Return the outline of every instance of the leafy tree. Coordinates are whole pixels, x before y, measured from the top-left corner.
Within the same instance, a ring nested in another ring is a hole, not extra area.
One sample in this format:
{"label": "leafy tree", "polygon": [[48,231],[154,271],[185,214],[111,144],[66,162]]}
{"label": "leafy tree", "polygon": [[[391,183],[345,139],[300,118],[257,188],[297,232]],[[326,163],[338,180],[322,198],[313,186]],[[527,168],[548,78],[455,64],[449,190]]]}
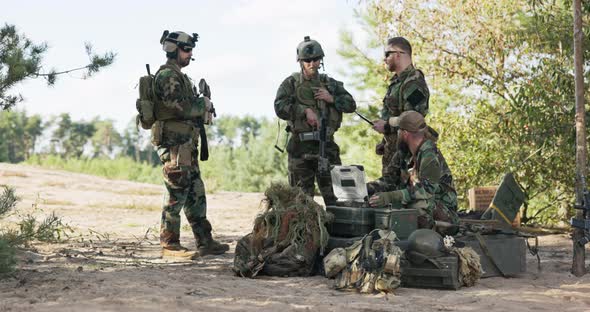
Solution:
{"label": "leafy tree", "polygon": [[225,144],[231,146],[235,145],[238,134],[238,130],[240,121],[239,117],[233,116],[225,116],[215,119],[213,126],[208,129],[208,134],[210,141],[219,144]]}
{"label": "leafy tree", "polygon": [[[210,153],[211,155],[209,161],[199,164],[208,190],[220,189],[228,191],[264,191],[273,180],[287,180],[287,160],[285,154],[278,153],[273,147],[276,139],[276,120],[270,121],[264,118],[256,119],[249,117],[225,116],[216,121],[216,125],[220,130],[214,132],[218,134],[217,141],[228,143],[212,145]],[[240,131],[242,138],[242,144],[235,144],[235,138]],[[219,136],[219,133],[229,133],[235,137],[231,138]],[[247,125],[243,128],[238,128],[240,125]],[[225,130],[227,125],[232,125]],[[243,137],[247,135],[247,140]],[[257,131],[252,129],[261,129]],[[232,130],[240,130],[235,132]]]}
{"label": "leafy tree", "polygon": [[52,135],[52,141],[54,145],[53,150],[66,158],[71,157],[80,158],[84,152],[84,148],[96,131],[95,125],[91,122],[88,123],[83,121],[77,122],[73,122],[69,114],[68,113],[64,113],[59,116],[59,120],[57,123],[57,127]]}
{"label": "leafy tree", "polygon": [[247,147],[249,142],[250,142],[250,138],[257,138],[260,134],[261,123],[254,117],[250,116],[246,116],[241,118],[238,124],[241,134],[241,144]]}
{"label": "leafy tree", "polygon": [[[569,1],[536,2],[504,0],[485,2],[469,0],[459,2],[448,0],[425,2],[416,0],[376,0],[367,2],[358,15],[369,35],[368,49],[361,49],[350,33],[342,33],[344,47],[340,53],[351,63],[350,73],[356,84],[377,94],[383,94],[385,84],[380,81],[385,74],[380,60],[370,57],[370,48],[382,48],[388,37],[404,36],[412,42],[415,63],[425,71],[432,93],[429,121],[441,134],[439,145],[454,173],[460,193],[473,186],[498,183],[504,172],[513,171],[529,196],[524,208],[524,221],[535,219],[542,222],[556,221],[556,206],[571,202],[574,177],[571,167],[574,157],[573,118],[574,114],[571,15]],[[590,55],[590,47],[586,45],[584,53],[587,60]],[[375,97],[373,105],[380,105]],[[590,29],[585,27],[584,32],[588,34]]]}
{"label": "leafy tree", "polygon": [[53,69],[46,73],[41,72],[42,66],[43,55],[47,50],[47,43],[38,44],[34,43],[24,35],[18,33],[16,27],[12,25],[5,24],[0,30],[0,109],[3,110],[9,109],[17,103],[23,100],[22,95],[16,95],[8,94],[8,91],[20,82],[27,79],[41,77],[45,78],[50,86],[55,84],[58,75],[80,70],[85,70],[85,78],[90,77],[104,67],[113,63],[116,55],[112,52],[108,52],[103,55],[98,55],[94,53],[91,43],[86,43],[85,47],[90,63],[82,67],[61,71]]}
{"label": "leafy tree", "polygon": [[129,122],[129,123],[122,136],[122,149],[121,154],[131,158],[138,162],[146,162],[152,165],[159,165],[160,163],[157,153],[151,144],[151,133],[148,131],[142,131],[137,128],[135,118]]}
{"label": "leafy tree", "polygon": [[95,131],[90,139],[92,146],[92,158],[105,157],[110,157],[114,156],[115,151],[121,148],[122,142],[122,138],[118,131],[115,128],[112,120],[101,120],[97,118],[91,122],[95,130]]}
{"label": "leafy tree", "polygon": [[14,163],[26,160],[34,151],[36,141],[43,131],[43,127],[40,115],[27,116],[26,111],[0,111],[0,161],[5,161]]}

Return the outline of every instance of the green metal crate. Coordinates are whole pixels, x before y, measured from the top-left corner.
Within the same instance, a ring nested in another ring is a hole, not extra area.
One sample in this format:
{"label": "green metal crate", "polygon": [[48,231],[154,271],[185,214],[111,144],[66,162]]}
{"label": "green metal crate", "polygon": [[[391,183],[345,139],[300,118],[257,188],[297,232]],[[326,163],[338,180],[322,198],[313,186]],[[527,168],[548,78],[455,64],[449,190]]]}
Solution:
{"label": "green metal crate", "polygon": [[430,288],[447,289],[456,290],[460,288],[458,267],[458,256],[454,255],[450,255],[434,258],[432,262],[428,260],[423,262],[422,264],[415,264],[407,260],[403,260],[400,265],[401,273],[401,281],[403,287]]}

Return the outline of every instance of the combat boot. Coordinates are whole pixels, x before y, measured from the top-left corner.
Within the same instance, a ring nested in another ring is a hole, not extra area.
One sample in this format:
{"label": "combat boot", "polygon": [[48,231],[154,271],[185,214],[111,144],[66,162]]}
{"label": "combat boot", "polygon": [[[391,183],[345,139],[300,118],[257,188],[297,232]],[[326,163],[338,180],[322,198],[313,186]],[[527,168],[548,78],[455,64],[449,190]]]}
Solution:
{"label": "combat boot", "polygon": [[210,255],[217,255],[222,254],[229,250],[229,244],[220,243],[212,238],[211,232],[212,228],[210,222],[206,218],[202,218],[197,220],[194,224],[191,224],[194,236],[195,236],[197,249],[200,255],[201,256]]}
{"label": "combat boot", "polygon": [[198,253],[194,251],[190,251],[186,248],[181,245],[179,241],[179,234],[170,231],[162,230],[160,234],[160,242],[162,249],[162,258],[174,258],[191,260],[195,259],[199,257]]}
{"label": "combat boot", "polygon": [[196,251],[191,251],[184,247],[179,244],[170,244],[162,247],[162,258],[165,259],[176,258],[181,259],[194,260],[201,255]]}
{"label": "combat boot", "polygon": [[220,243],[212,239],[206,242],[208,243],[203,243],[200,241],[198,245],[197,249],[200,255],[203,256],[211,254],[214,255],[219,255],[224,253],[228,251],[229,250],[229,246],[228,244]]}

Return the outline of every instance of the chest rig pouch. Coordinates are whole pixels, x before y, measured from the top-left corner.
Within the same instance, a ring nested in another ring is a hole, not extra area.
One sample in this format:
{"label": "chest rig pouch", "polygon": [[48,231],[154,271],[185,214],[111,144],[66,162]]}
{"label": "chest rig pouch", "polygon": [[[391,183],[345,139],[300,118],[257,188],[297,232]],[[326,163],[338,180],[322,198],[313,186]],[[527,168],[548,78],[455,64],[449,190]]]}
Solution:
{"label": "chest rig pouch", "polygon": [[[321,112],[318,102],[314,97],[315,91],[319,88],[326,88],[335,98],[335,87],[329,84],[328,76],[324,74],[320,74],[318,79],[309,80],[303,79],[301,73],[292,73],[294,80],[295,99],[298,105],[302,105],[306,108],[310,108],[315,112],[317,117],[321,117]],[[301,141],[318,140],[319,136],[318,130],[309,125],[305,117],[301,119],[293,118],[289,123],[294,134],[299,137]],[[342,113],[338,111],[334,108],[334,104],[326,104],[328,118],[327,119],[327,137],[332,138],[334,134],[340,126],[342,119]]]}
{"label": "chest rig pouch", "polygon": [[[196,149],[198,142],[200,128],[193,120],[189,120],[188,116],[178,116],[178,107],[168,107],[159,97],[154,108],[154,114],[156,120],[151,129],[152,135],[151,139],[153,145],[158,146],[170,147],[185,144],[191,140]],[[162,65],[155,76],[157,77],[160,72],[165,69],[169,69],[175,72],[178,77],[178,82],[184,96],[183,101],[190,101],[192,97],[197,97],[192,88],[192,82],[187,76],[172,66],[166,65]]]}

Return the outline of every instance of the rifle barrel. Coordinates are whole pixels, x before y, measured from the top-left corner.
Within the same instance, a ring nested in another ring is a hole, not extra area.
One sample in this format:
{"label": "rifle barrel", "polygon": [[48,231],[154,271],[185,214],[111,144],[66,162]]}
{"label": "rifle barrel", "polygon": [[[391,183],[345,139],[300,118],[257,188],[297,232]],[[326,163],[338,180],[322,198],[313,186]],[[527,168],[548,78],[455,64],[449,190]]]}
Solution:
{"label": "rifle barrel", "polygon": [[354,112],[362,119],[368,123],[372,126],[374,125],[372,121],[371,121],[367,118],[356,111]]}

